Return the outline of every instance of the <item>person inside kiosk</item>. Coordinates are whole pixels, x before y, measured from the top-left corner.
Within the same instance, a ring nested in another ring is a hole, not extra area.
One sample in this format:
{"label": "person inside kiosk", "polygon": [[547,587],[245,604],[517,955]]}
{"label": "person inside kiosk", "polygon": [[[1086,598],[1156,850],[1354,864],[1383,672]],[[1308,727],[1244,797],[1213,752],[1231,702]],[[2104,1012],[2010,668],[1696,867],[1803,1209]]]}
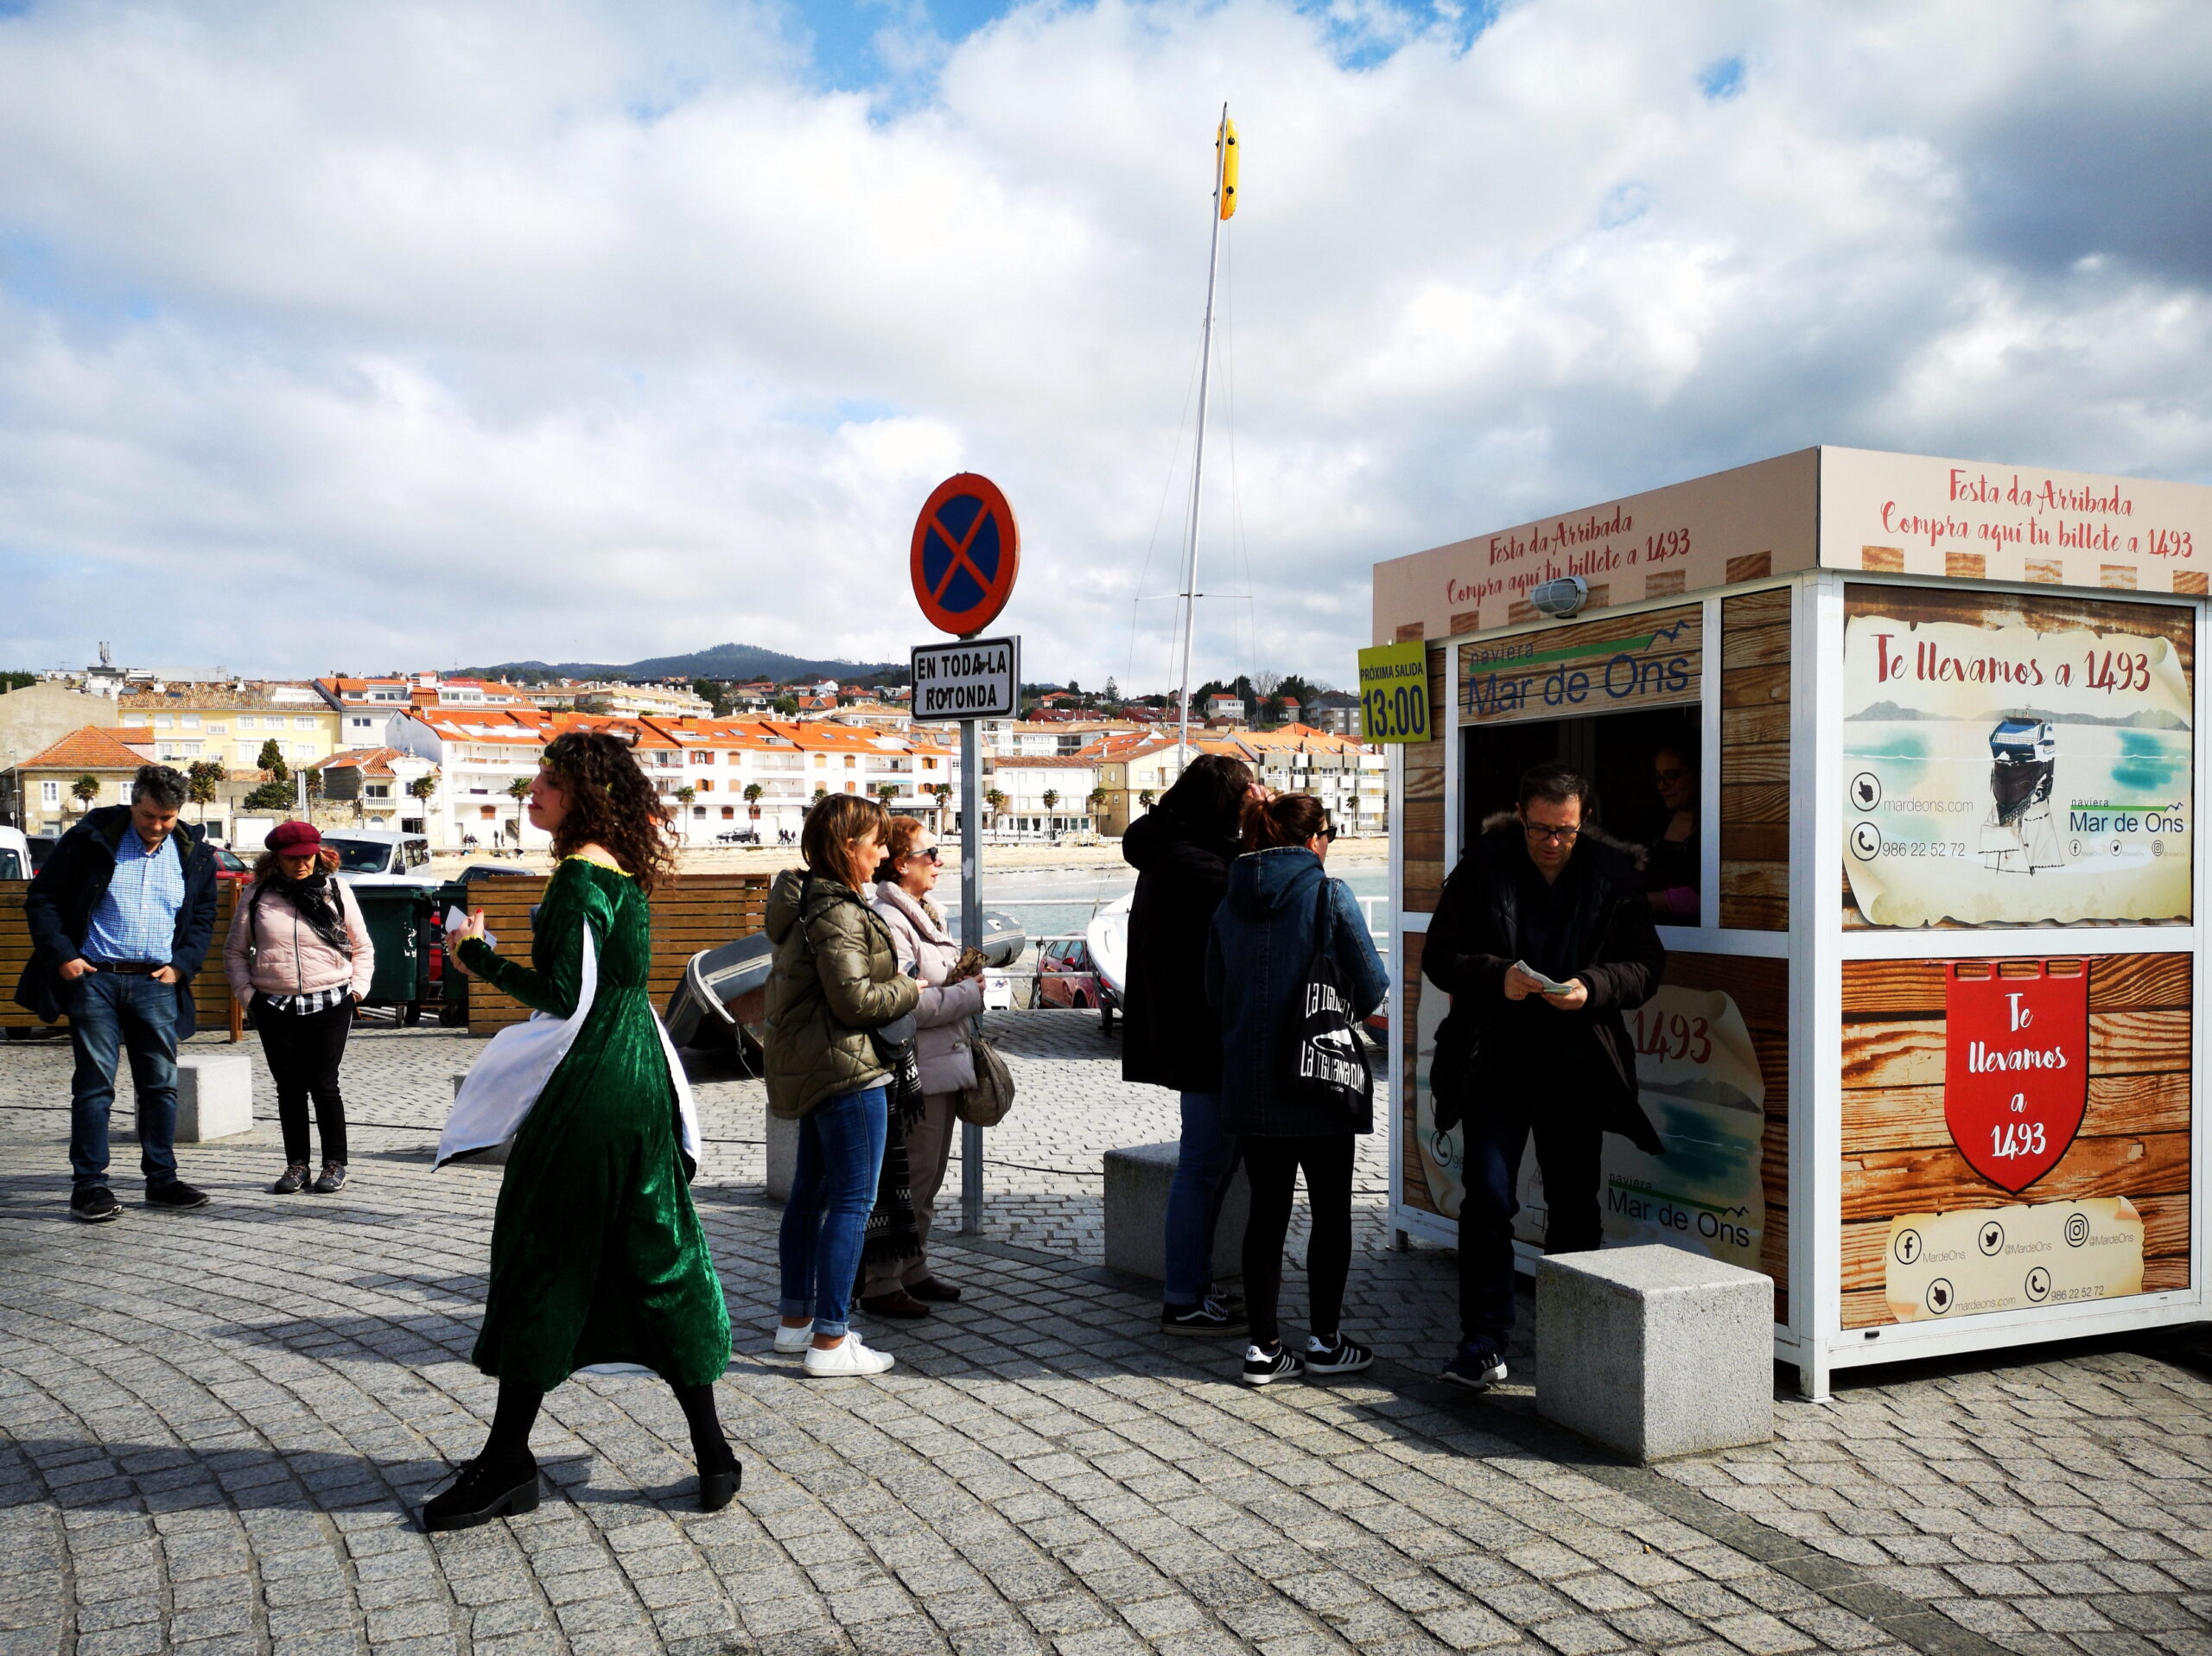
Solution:
{"label": "person inside kiosk", "polygon": [[1493,815],[1445,884],[1427,932],[1422,973],[1452,1004],[1437,1034],[1431,1085],[1438,1130],[1465,1126],[1465,1195],[1459,1218],[1460,1344],[1442,1377],[1480,1392],[1502,1379],[1515,1310],[1516,1180],[1531,1135],[1548,1204],[1547,1253],[1597,1249],[1602,1240],[1600,1151],[1605,1133],[1618,1132],[1656,1156],[1664,1146],[1637,1101],[1635,1056],[1622,1013],[1644,1004],[1658,987],[1666,962],[1644,878],[1630,850],[1599,829],[1592,784],[1571,765],[1554,760],[1536,764],[1521,776],[1516,810]]}
{"label": "person inside kiosk", "polygon": [[1644,880],[1652,912],[1658,923],[1697,924],[1699,914],[1700,855],[1697,824],[1697,808],[1700,778],[1695,755],[1685,745],[1661,747],[1653,756],[1653,781],[1663,814],[1658,830],[1645,846]]}

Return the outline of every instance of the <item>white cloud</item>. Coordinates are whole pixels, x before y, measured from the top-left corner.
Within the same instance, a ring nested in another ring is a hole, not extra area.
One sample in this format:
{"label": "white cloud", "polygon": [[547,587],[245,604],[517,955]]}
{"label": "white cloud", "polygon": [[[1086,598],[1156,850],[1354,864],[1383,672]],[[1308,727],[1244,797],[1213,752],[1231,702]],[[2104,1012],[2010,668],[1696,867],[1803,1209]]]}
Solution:
{"label": "white cloud", "polygon": [[2210,13],[2183,0],[2086,8],[2056,0],[1789,7],[1523,0],[1473,37],[1448,15],[1375,4],[1027,4],[950,47],[913,6],[885,14],[896,88],[827,91],[777,11],[712,5],[162,5],[108,0],[0,17],[0,664],[76,660],[106,637],[128,657],[311,670],[526,657],[621,660],[737,638],[800,652],[895,657],[923,634],[904,575],[911,517],[936,477],[966,466],[998,477],[1023,517],[1024,583],[1009,613],[1034,672],[1160,683],[1173,606],[1131,598],[1173,589],[1181,493],[1170,475],[1202,301],[1211,122],[1227,98],[1244,137],[1243,206],[1229,234],[1230,304],[1210,475],[1202,673],[1269,667],[1348,677],[1371,562],[1529,515],[1824,440],[2200,479],[2212,474]]}

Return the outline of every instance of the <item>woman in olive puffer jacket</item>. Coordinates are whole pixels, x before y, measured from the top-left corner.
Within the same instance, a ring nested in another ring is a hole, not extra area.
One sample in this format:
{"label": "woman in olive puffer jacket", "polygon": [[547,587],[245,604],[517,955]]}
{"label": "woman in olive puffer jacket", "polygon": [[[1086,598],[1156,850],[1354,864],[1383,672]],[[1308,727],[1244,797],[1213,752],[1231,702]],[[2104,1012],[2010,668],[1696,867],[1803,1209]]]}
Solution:
{"label": "woman in olive puffer jacket", "polygon": [[890,1356],[869,1349],[847,1329],[850,1303],[887,1141],[888,1066],[878,1057],[869,1031],[902,1018],[917,1005],[920,987],[899,970],[890,934],[868,902],[889,822],[880,803],[855,795],[830,795],[810,809],[801,836],[806,871],[785,870],[772,885],[766,924],[774,951],[766,999],[766,1061],[769,1108],[780,1118],[800,1121],[800,1141],[779,1238],[782,1278],[779,1351],[805,1351],[805,1373],[823,1376],[876,1374],[893,1366]]}

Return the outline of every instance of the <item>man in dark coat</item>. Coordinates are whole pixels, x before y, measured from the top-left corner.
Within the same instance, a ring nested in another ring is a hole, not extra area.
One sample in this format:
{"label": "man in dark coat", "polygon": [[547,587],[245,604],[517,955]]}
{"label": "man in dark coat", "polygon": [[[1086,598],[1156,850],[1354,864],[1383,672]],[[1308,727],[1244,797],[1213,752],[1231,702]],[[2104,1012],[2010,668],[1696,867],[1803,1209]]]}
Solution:
{"label": "man in dark coat", "polygon": [[1564,764],[1535,765],[1522,778],[1518,813],[1492,819],[1445,885],[1424,940],[1423,975],[1452,997],[1452,1010],[1438,1032],[1431,1088],[1440,1129],[1464,1124],[1465,1192],[1459,1221],[1461,1345],[1443,1377],[1481,1391],[1505,1375],[1503,1355],[1514,1320],[1516,1182],[1532,1133],[1547,1203],[1547,1253],[1594,1250],[1602,1240],[1600,1153],[1605,1133],[1619,1133],[1654,1155],[1664,1146],[1637,1101],[1634,1052],[1622,1013],[1645,1002],[1659,986],[1665,961],[1636,862],[1590,822],[1591,784]]}
{"label": "man in dark coat", "polygon": [[200,833],[177,820],[188,790],[185,778],[172,768],[142,765],[132,784],[132,803],[92,810],[63,836],[27,891],[24,906],[33,950],[16,990],[16,1001],[48,1022],[67,1015],[75,1060],[72,1085],[72,1215],[90,1223],[116,1220],[122,1212],[108,1186],[109,1129],[118,1056],[127,1050],[134,1085],[147,1203],[156,1208],[188,1209],[207,1205],[207,1196],[179,1177],[174,1150],[178,1043],[194,1033],[195,1020],[190,984],[210,949],[216,914],[216,863]]}
{"label": "man in dark coat", "polygon": [[1125,860],[1140,871],[1128,923],[1123,1011],[1123,1079],[1170,1088],[1180,1094],[1181,1128],[1179,1158],[1165,1219],[1162,1329],[1176,1333],[1226,1336],[1245,1331],[1244,1317],[1209,1293],[1214,1234],[1223,1197],[1236,1169],[1235,1140],[1222,1126],[1223,1031],[1206,995],[1204,972],[1211,922],[1227,889],[1229,864],[1239,853],[1240,816],[1255,785],[1249,767],[1224,755],[1202,754],[1192,761],[1154,809],[1130,824],[1122,841]]}

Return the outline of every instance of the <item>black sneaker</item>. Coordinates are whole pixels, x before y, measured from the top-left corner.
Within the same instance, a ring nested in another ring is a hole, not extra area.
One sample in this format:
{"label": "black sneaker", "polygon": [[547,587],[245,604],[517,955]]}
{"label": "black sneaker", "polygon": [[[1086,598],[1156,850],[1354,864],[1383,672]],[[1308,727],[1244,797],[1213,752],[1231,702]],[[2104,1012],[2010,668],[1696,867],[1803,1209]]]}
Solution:
{"label": "black sneaker", "polygon": [[320,1175],[309,1188],[313,1193],[322,1194],[335,1193],[344,1189],[347,1182],[346,1164],[338,1162],[326,1161]]}
{"label": "black sneaker", "polygon": [[1306,1372],[1306,1362],[1280,1344],[1272,1354],[1264,1353],[1255,1345],[1249,1345],[1243,1367],[1242,1380],[1249,1386],[1264,1386],[1281,1379],[1301,1379]]}
{"label": "black sneaker", "polygon": [[70,1210],[73,1218],[88,1223],[100,1223],[116,1221],[121,1217],[122,1209],[111,1191],[105,1186],[93,1186],[74,1190],[71,1197]]}
{"label": "black sneaker", "polygon": [[206,1193],[180,1179],[158,1187],[149,1187],[144,1199],[147,1206],[177,1210],[193,1209],[208,1205],[210,1198]]}
{"label": "black sneaker", "polygon": [[1507,1377],[1507,1367],[1503,1355],[1495,1347],[1484,1341],[1465,1342],[1456,1355],[1442,1369],[1440,1378],[1475,1392],[1484,1392]]}
{"label": "black sneaker", "polygon": [[479,1526],[498,1517],[525,1514],[537,1509],[540,1494],[537,1467],[533,1456],[525,1453],[518,1462],[493,1464],[480,1456],[462,1465],[452,1484],[422,1507],[422,1523],[427,1532],[444,1532]]}
{"label": "black sneaker", "polygon": [[1209,1298],[1190,1306],[1163,1305],[1160,1319],[1160,1330],[1166,1333],[1205,1336],[1238,1336],[1247,1331],[1247,1319],[1240,1313],[1233,1314],[1225,1310],[1217,1300]]}
{"label": "black sneaker", "polygon": [[309,1171],[308,1164],[300,1162],[288,1164],[283,1173],[270,1187],[271,1194],[286,1195],[297,1194],[309,1181]]}
{"label": "black sneaker", "polygon": [[1333,1343],[1326,1344],[1310,1336],[1304,1361],[1306,1373],[1314,1376],[1347,1374],[1363,1371],[1371,1367],[1375,1357],[1371,1349],[1345,1338],[1339,1334]]}

